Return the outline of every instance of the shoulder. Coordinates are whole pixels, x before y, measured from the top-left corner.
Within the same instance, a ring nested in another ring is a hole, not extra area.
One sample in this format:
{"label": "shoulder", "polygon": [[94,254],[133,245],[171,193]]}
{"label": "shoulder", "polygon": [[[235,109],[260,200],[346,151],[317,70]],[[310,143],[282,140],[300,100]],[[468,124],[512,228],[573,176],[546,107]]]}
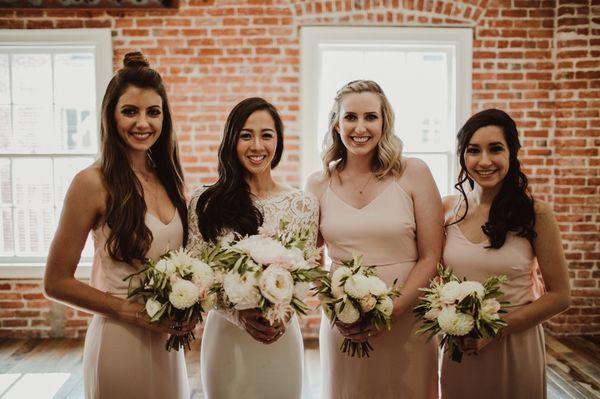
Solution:
{"label": "shoulder", "polygon": [[551,204],[543,201],[534,200],[534,208],[536,219],[536,225],[538,225],[549,221],[554,222],[555,220],[554,212]]}
{"label": "shoulder", "polygon": [[193,204],[197,203],[198,199],[201,195],[208,187],[206,186],[200,186],[195,189],[192,192],[190,200],[190,205]]}
{"label": "shoulder", "polygon": [[305,188],[305,192],[315,197],[315,199],[319,199],[322,195],[326,188],[329,183],[330,178],[321,172],[316,172],[311,174],[307,180]]}
{"label": "shoulder", "polygon": [[102,173],[98,164],[94,164],[77,173],[73,179],[71,185],[71,190],[85,194],[96,196],[101,195],[106,195],[106,190]]}
{"label": "shoulder", "polygon": [[445,213],[454,210],[457,204],[460,199],[460,195],[449,195],[442,198],[442,202],[443,208]]}
{"label": "shoulder", "polygon": [[403,175],[411,176],[415,176],[420,175],[423,173],[430,173],[429,167],[424,161],[418,158],[403,158],[402,163]]}

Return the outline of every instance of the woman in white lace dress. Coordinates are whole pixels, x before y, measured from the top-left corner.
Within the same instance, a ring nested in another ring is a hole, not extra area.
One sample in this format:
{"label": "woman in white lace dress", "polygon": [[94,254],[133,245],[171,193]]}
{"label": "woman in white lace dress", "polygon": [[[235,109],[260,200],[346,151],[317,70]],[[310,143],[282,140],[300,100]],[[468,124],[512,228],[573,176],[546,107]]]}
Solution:
{"label": "woman in white lace dress", "polygon": [[[260,98],[248,98],[235,106],[228,117],[219,151],[219,179],[213,186],[197,190],[192,197],[189,210],[189,248],[196,249],[204,242],[216,242],[226,233],[256,234],[260,226],[265,224],[278,226],[281,219],[285,218],[290,224],[288,228],[305,228],[318,223],[318,204],[315,198],[276,182],[270,174],[280,161],[283,149],[283,128],[281,120],[274,106]],[[208,399],[244,398],[249,399],[290,399],[301,398],[302,391],[303,344],[298,321],[294,315],[288,322],[271,325],[256,308],[233,312],[221,310],[211,311],[206,320],[202,341],[201,358],[201,372],[203,391]],[[310,245],[315,245],[316,236],[310,240]]]}

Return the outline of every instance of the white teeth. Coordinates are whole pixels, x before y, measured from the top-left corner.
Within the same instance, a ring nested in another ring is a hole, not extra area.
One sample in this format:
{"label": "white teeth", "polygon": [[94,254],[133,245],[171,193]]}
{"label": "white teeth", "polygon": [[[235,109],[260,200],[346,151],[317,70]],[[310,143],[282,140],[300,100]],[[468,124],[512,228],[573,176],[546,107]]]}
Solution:
{"label": "white teeth", "polygon": [[140,133],[134,132],[130,134],[134,135],[133,136],[139,139],[144,139],[150,136],[152,134],[150,133]]}
{"label": "white teeth", "polygon": [[353,141],[360,143],[364,143],[366,142],[371,138],[368,136],[358,137],[354,136],[352,137],[351,137]]}
{"label": "white teeth", "polygon": [[486,171],[480,170],[482,171],[477,171],[478,174],[481,175],[485,176],[490,175],[496,172],[494,171],[496,170],[484,170]]}
{"label": "white teeth", "polygon": [[249,159],[254,162],[260,162],[266,157],[264,156],[249,156]]}

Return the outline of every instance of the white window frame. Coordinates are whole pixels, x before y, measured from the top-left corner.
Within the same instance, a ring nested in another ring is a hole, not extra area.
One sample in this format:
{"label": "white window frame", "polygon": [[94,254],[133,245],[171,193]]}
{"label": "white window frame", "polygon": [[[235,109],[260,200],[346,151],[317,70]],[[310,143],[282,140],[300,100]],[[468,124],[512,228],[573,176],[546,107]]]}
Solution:
{"label": "white window frame", "polygon": [[[100,125],[101,105],[105,90],[113,74],[112,65],[113,52],[112,48],[111,29],[56,29],[22,30],[0,29],[0,47],[16,46],[23,47],[29,46],[38,48],[45,46],[54,48],[62,46],[83,46],[90,47],[94,53],[96,82],[95,86],[96,92],[96,107],[98,118],[98,126]],[[6,263],[0,263],[0,278],[8,279],[29,278],[42,278],[44,273],[45,261],[32,261],[26,259],[22,262],[17,260]],[[91,267],[89,260],[80,262],[75,275],[80,278],[89,278]],[[30,157],[58,155],[66,155],[58,153],[44,153],[27,155]],[[78,154],[73,156],[82,156]]]}
{"label": "white window frame", "polygon": [[[300,33],[301,47],[301,163],[301,176],[303,184],[310,174],[322,169],[319,151],[314,148],[318,138],[318,122],[316,118],[318,105],[319,75],[321,61],[319,47],[323,45],[347,45],[373,43],[384,45],[434,45],[451,46],[455,55],[451,79],[456,95],[456,102],[453,112],[451,125],[454,135],[471,114],[472,72],[472,44],[473,30],[469,28],[419,28],[397,27],[301,27]],[[452,151],[450,159],[449,187],[456,181],[457,173],[456,151]]]}

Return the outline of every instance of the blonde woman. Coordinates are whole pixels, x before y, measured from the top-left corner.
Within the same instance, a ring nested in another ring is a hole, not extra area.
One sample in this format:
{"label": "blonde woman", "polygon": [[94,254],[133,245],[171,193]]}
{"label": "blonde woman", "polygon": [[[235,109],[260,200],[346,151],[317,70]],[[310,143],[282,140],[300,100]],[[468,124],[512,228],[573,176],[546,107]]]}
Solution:
{"label": "blonde woman", "polygon": [[[415,321],[412,312],[420,287],[426,286],[433,275],[442,250],[443,219],[441,199],[428,167],[421,160],[401,157],[402,144],[393,132],[394,117],[390,104],[379,85],[371,81],[359,80],[347,84],[338,91],[330,116],[326,148],[323,156],[324,172],[311,175],[306,189],[316,195],[320,203],[320,241],[325,243],[332,262],[332,273],[344,260],[352,258],[353,252],[364,254],[364,264],[377,266],[377,275],[389,284],[398,279],[402,295],[394,300],[393,326],[391,331],[379,331],[367,328],[359,323],[349,325],[338,323],[332,328],[328,319],[321,320],[320,339],[323,398],[437,398],[437,351],[435,342],[426,342],[424,338],[415,336]],[[340,352],[339,347],[344,337],[357,341],[369,340],[375,349],[369,358],[352,358]]]}

